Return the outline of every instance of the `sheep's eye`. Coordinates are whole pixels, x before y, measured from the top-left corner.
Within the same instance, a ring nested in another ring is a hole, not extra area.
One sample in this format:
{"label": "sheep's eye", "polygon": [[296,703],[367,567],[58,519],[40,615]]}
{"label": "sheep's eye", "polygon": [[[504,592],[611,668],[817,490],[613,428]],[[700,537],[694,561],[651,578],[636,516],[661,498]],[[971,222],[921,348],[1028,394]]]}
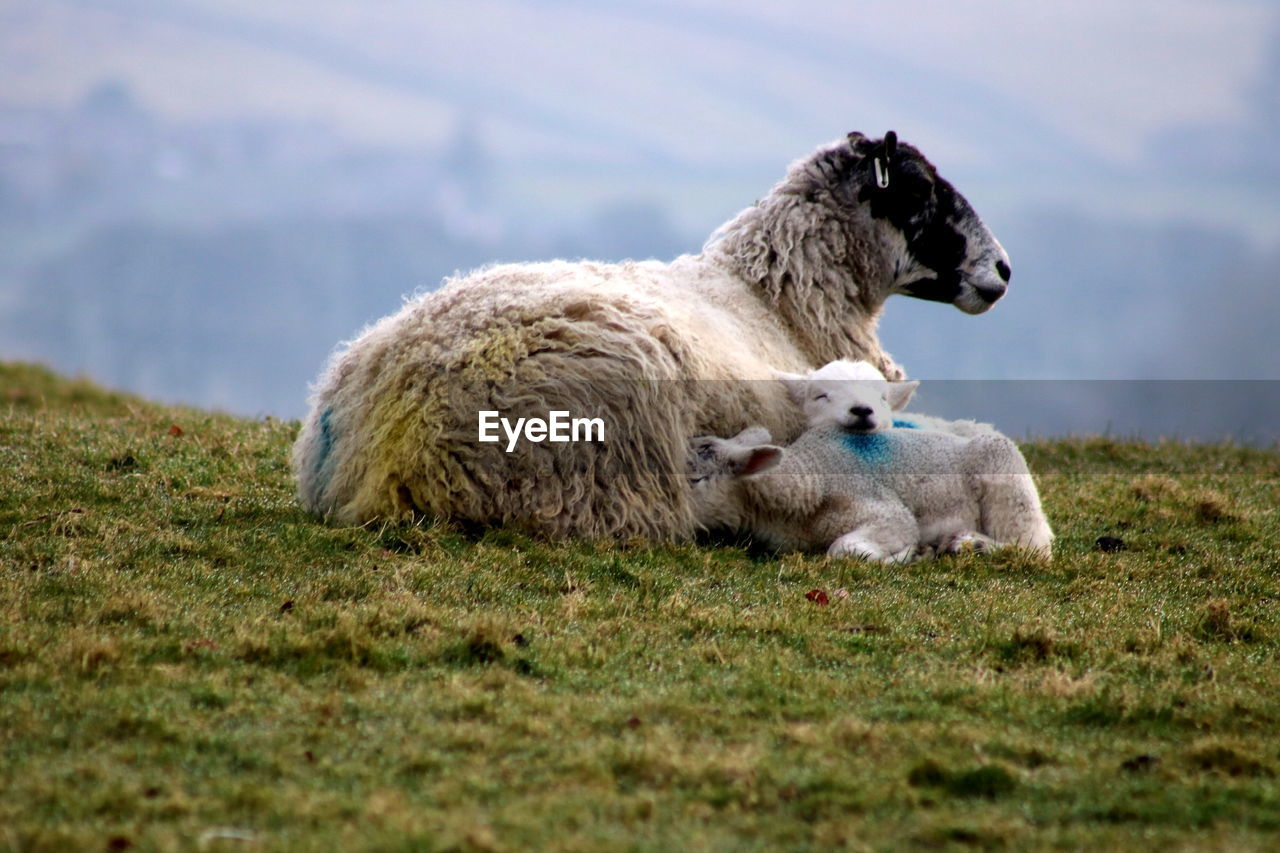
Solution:
{"label": "sheep's eye", "polygon": [[827,400],[829,396],[825,393],[820,393],[814,396],[813,400],[818,401]]}

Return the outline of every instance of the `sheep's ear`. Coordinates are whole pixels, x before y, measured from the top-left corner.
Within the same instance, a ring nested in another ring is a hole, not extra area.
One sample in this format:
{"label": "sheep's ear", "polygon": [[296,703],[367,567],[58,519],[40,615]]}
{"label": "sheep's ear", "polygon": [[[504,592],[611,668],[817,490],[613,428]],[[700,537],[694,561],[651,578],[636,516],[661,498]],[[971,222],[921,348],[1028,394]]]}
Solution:
{"label": "sheep's ear", "polygon": [[865,141],[867,137],[863,134],[857,131],[850,131],[847,135],[847,140],[851,148],[856,150],[859,143]]}
{"label": "sheep's ear", "polygon": [[729,464],[731,472],[737,477],[748,477],[757,475],[777,465],[781,460],[784,451],[781,447],[766,444],[733,451]]}
{"label": "sheep's ear", "polygon": [[886,134],[883,141],[886,160],[892,160],[896,154],[897,146],[897,136],[895,131],[889,130]]}
{"label": "sheep's ear", "polygon": [[760,425],[754,425],[745,429],[731,439],[733,443],[748,445],[757,445],[770,444],[772,441],[772,437],[768,429]]}
{"label": "sheep's ear", "polygon": [[903,410],[920,384],[918,380],[903,382],[889,382],[886,394],[886,400],[890,406],[891,410],[896,411]]}

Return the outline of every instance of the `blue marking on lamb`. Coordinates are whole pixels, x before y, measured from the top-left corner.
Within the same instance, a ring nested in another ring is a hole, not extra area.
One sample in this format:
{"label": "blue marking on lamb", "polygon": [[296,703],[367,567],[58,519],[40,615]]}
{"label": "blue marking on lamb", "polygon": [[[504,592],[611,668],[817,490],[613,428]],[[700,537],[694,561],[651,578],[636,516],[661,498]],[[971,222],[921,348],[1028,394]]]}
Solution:
{"label": "blue marking on lamb", "polygon": [[853,433],[846,433],[841,436],[842,443],[849,450],[864,461],[870,464],[880,464],[888,462],[892,455],[892,443],[889,437],[882,432],[857,434]]}
{"label": "blue marking on lamb", "polygon": [[919,428],[918,424],[912,421],[895,418],[892,422],[893,428],[917,429]]}

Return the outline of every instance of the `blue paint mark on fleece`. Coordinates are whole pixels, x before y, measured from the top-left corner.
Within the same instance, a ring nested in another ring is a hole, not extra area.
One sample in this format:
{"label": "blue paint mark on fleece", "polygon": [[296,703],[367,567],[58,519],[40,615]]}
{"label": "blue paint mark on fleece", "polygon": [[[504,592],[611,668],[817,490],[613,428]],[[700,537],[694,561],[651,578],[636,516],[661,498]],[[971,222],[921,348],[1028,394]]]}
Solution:
{"label": "blue paint mark on fleece", "polygon": [[846,448],[869,463],[884,463],[891,457],[892,443],[888,437],[882,433],[857,434],[849,433],[841,437],[843,443]]}
{"label": "blue paint mark on fleece", "polygon": [[320,416],[318,420],[319,430],[319,446],[314,465],[314,473],[318,477],[325,464],[332,449],[334,437],[331,421],[332,421],[333,409],[326,409]]}
{"label": "blue paint mark on fleece", "polygon": [[914,422],[907,420],[897,419],[895,418],[892,423],[894,428],[919,429],[918,425]]}

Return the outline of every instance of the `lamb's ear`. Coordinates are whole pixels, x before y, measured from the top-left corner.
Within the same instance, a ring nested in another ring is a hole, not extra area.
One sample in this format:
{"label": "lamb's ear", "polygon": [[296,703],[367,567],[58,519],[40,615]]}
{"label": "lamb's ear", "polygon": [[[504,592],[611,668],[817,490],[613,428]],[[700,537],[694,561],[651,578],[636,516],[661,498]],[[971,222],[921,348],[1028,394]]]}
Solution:
{"label": "lamb's ear", "polygon": [[730,470],[734,476],[743,477],[750,477],[761,473],[777,465],[781,460],[784,450],[778,446],[766,444],[734,450],[729,461]]}
{"label": "lamb's ear", "polygon": [[858,144],[866,140],[867,137],[862,133],[857,131],[850,131],[847,135],[847,140],[850,147],[856,151]]}
{"label": "lamb's ear", "polygon": [[760,425],[754,425],[745,429],[731,439],[730,441],[737,444],[748,445],[759,445],[770,444],[772,441],[772,437],[768,429]]}
{"label": "lamb's ear", "polygon": [[776,371],[776,377],[785,387],[792,402],[798,405],[804,405],[809,380],[807,376]]}
{"label": "lamb's ear", "polygon": [[886,393],[886,399],[892,411],[900,411],[905,407],[920,384],[918,380],[902,382],[889,382]]}

